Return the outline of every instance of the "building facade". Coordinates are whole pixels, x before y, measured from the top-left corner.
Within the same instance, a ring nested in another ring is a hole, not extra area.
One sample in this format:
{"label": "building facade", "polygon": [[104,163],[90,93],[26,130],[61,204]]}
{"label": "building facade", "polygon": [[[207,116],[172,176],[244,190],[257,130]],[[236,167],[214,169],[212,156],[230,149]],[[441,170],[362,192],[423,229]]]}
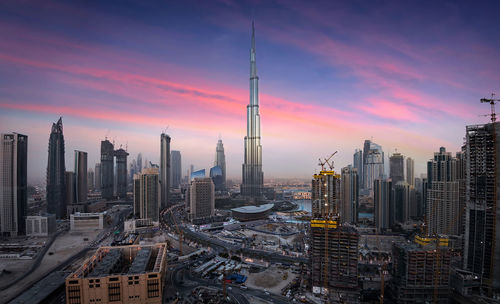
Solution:
{"label": "building facade", "polygon": [[373,184],[375,179],[384,177],[384,153],[381,146],[375,143],[370,140],[365,140],[364,144],[363,157],[363,170],[364,178],[363,176],[364,186],[364,190],[372,193]]}
{"label": "building facade", "polygon": [[398,182],[406,180],[405,179],[404,174],[404,157],[402,154],[398,153],[394,153],[389,157],[390,173],[390,177],[394,184],[395,186]]}
{"label": "building facade", "polygon": [[170,178],[171,174],[170,144],[171,138],[167,134],[163,133],[161,134],[160,169],[160,177],[161,199],[161,207],[164,208],[168,207],[169,203],[169,194],[171,186],[171,182]]}
{"label": "building facade", "polygon": [[379,178],[374,181],[374,218],[375,226],[379,232],[386,230],[390,228],[394,225],[394,207],[392,183],[391,179],[387,180],[381,179]]}
{"label": "building facade", "polygon": [[134,213],[137,218],[146,219],[151,219],[155,222],[159,222],[160,204],[160,193],[159,170],[156,168],[146,168],[148,169],[143,169],[141,173],[134,176]]}
{"label": "building facade", "polygon": [[114,152],[115,159],[116,163],[116,196],[120,198],[125,198],[127,191],[127,158],[129,154],[124,149],[120,148]]}
{"label": "building facade", "polygon": [[114,186],[114,145],[110,141],[106,139],[107,140],[101,141],[101,164],[100,168],[101,174],[101,192],[102,198],[109,200],[113,198]]}
{"label": "building facade", "polygon": [[415,187],[415,176],[414,165],[414,161],[412,158],[408,157],[406,159],[406,181],[410,186]]}
{"label": "building facade", "polygon": [[66,217],[66,195],[65,164],[65,145],[64,140],[62,118],[60,118],[57,122],[52,124],[51,133],[49,139],[46,189],[47,212],[56,215],[56,217],[60,219]]}
{"label": "building facade", "polygon": [[181,181],[182,177],[182,160],[180,151],[174,150],[172,151],[171,152],[171,160],[172,166],[171,164],[172,180],[172,185],[171,185],[173,189],[177,189],[180,188]]}
{"label": "building facade", "polygon": [[197,219],[207,218],[211,217],[215,215],[215,187],[213,182],[211,178],[196,178],[191,182],[190,191],[190,217],[192,220]]}
{"label": "building facade", "polygon": [[328,170],[323,170],[318,174],[313,175],[312,184],[311,202],[312,204],[312,218],[321,218],[336,215],[338,214],[338,207],[340,195],[340,175],[335,173],[333,170],[327,171]]}
{"label": "building facade", "polygon": [[30,216],[26,216],[26,236],[46,237],[53,234],[57,231],[56,216],[53,214],[46,214],[48,215]]}
{"label": "building facade", "polygon": [[87,202],[87,192],[88,194],[87,181],[88,177],[87,170],[87,152],[75,150],[75,202],[78,203]]}
{"label": "building facade", "polygon": [[341,204],[340,213],[340,218],[342,223],[357,223],[358,219],[359,197],[359,178],[357,173],[357,169],[349,165],[341,170],[341,187],[340,191],[341,195],[340,204]]}
{"label": "building facade", "polygon": [[95,165],[94,176],[94,188],[95,190],[100,191],[101,189],[101,165],[100,163],[96,163]]}
{"label": "building facade", "polygon": [[76,212],[70,215],[70,227],[71,231],[87,231],[100,230],[104,228],[104,213],[84,213]]}
{"label": "building facade", "polygon": [[218,188],[216,184],[216,190],[221,190],[227,189],[226,188],[226,165],[224,147],[221,139],[219,139],[216,148],[216,152],[215,156],[214,167],[220,167],[222,174],[221,179],[222,177],[222,182],[219,188],[219,189]]}
{"label": "building facade", "polygon": [[354,154],[353,157],[353,166],[356,170],[357,168],[358,177],[360,189],[362,189],[364,184],[363,179],[364,176],[363,171],[363,150],[357,149],[356,149]]}

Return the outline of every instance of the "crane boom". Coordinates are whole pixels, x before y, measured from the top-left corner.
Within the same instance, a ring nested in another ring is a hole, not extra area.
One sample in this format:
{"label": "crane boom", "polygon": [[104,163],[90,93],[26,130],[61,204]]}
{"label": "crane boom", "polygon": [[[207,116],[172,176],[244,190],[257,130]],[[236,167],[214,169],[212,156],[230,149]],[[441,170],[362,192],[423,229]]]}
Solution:
{"label": "crane boom", "polygon": [[491,98],[481,98],[480,101],[482,103],[489,103],[491,107],[491,114],[485,115],[486,116],[491,116],[491,121],[493,124],[496,120],[495,105],[500,99],[495,99],[495,93],[491,93]]}

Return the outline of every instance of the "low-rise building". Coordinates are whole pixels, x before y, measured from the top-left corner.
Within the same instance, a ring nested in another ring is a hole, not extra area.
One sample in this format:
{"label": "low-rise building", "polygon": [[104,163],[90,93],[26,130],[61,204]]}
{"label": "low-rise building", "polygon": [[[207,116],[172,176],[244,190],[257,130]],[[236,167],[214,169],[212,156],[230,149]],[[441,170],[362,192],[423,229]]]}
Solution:
{"label": "low-rise building", "polygon": [[147,230],[152,229],[159,226],[159,222],[155,222],[151,219],[149,218],[145,218],[147,219],[134,219],[128,220],[124,222],[124,231],[127,232],[133,232],[133,233]]}
{"label": "low-rise building", "polygon": [[30,216],[26,216],[26,236],[38,236],[45,237],[55,233],[57,229],[56,218],[54,214],[46,214],[48,215]]}
{"label": "low-rise building", "polygon": [[70,215],[70,229],[73,231],[89,231],[94,230],[103,229],[104,225],[104,213],[80,213],[78,212]]}

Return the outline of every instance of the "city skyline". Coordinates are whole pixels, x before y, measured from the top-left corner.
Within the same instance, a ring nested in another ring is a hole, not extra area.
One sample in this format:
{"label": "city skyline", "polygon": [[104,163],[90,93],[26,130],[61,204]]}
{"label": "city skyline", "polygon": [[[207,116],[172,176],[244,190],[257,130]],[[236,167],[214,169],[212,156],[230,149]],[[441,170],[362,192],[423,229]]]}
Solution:
{"label": "city skyline", "polygon": [[[0,76],[5,83],[0,89],[0,128],[3,133],[18,132],[29,136],[28,182],[44,182],[47,163],[46,149],[49,125],[60,116],[64,118],[66,151],[87,150],[89,169],[100,159],[99,142],[106,137],[115,141],[115,147],[126,146],[132,156],[142,151],[145,159],[159,164],[158,134],[168,125],[173,149],[183,153],[183,166],[209,167],[218,133],[222,133],[226,151],[228,178],[240,178],[243,153],[241,138],[245,135],[245,107],[248,103],[248,54],[251,20],[255,19],[256,30],[259,34],[259,76],[263,79],[260,98],[264,152],[263,163],[267,177],[295,177],[308,178],[317,166],[317,159],[337,150],[336,171],[352,162],[352,154],[368,138],[381,145],[386,158],[396,150],[415,160],[415,176],[425,173],[426,163],[440,146],[457,153],[463,143],[464,125],[487,122],[488,107],[479,104],[479,99],[498,89],[498,51],[489,39],[499,28],[488,16],[495,10],[459,4],[442,3],[418,8],[402,4],[368,6],[364,12],[358,12],[356,5],[338,4],[333,8],[322,4],[311,8],[300,2],[261,4],[221,3],[189,10],[181,18],[175,15],[186,7],[179,3],[155,8],[136,3],[123,9],[112,4],[71,5],[54,2],[47,4],[35,3],[22,5],[3,3],[1,32],[5,38],[0,47]],[[65,160],[68,169],[75,160],[69,152]],[[425,23],[416,31],[416,23]],[[74,15],[71,20],[61,16]]]}

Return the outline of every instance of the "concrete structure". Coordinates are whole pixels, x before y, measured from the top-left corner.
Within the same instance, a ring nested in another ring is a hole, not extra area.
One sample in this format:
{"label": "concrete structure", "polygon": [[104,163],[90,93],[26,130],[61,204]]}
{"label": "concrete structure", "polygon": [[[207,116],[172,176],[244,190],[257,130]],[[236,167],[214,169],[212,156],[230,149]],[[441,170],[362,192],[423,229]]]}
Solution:
{"label": "concrete structure", "polygon": [[312,201],[312,217],[325,217],[329,215],[337,215],[338,211],[338,202],[340,195],[340,175],[335,173],[333,170],[323,170],[318,174],[313,175],[312,184],[311,203]]}
{"label": "concrete structure", "polygon": [[49,139],[46,188],[47,212],[56,215],[57,218],[66,218],[66,194],[65,163],[65,147],[63,131],[62,117],[57,122],[52,124],[51,133]]}
{"label": "concrete structure", "polygon": [[78,203],[87,202],[87,192],[88,194],[87,181],[88,178],[87,173],[87,152],[75,150],[75,202]]}
{"label": "concrete structure", "polygon": [[27,178],[28,136],[11,132],[10,134],[1,134],[0,141],[0,232],[2,236],[15,236],[25,234],[25,217],[27,214]]}
{"label": "concrete structure", "polygon": [[399,182],[405,180],[404,173],[404,157],[402,154],[398,153],[394,153],[389,157],[390,171],[390,177],[394,185],[395,185]]}
{"label": "concrete structure", "polygon": [[125,198],[127,191],[127,157],[129,154],[128,152],[121,148],[114,151],[114,154],[116,162],[116,196],[120,198]]}
{"label": "concrete structure", "polygon": [[180,187],[182,176],[182,166],[181,155],[180,151],[173,150],[172,152],[171,150],[171,168],[172,176],[171,180],[172,182],[171,186],[173,189],[177,189]]}
{"label": "concrete structure", "polygon": [[83,213],[77,212],[70,215],[70,229],[73,231],[90,231],[99,229],[99,230],[104,228],[104,213]]}
{"label": "concrete structure", "polygon": [[94,184],[95,190],[100,191],[101,189],[101,165],[100,163],[96,163],[95,165],[94,176]]}
{"label": "concrete structure", "polygon": [[312,219],[310,223],[311,227],[311,242],[310,246],[312,291],[315,294],[320,295],[324,298],[328,297],[328,303],[360,303],[360,291],[358,285],[358,249],[359,235],[353,227],[347,226],[340,226],[337,217],[329,217]]}
{"label": "concrete structure", "polygon": [[500,232],[500,198],[498,190],[500,186],[500,137],[500,122],[481,125],[466,126],[466,155],[467,159],[466,190],[466,202],[467,200],[464,246],[464,268],[481,278],[482,288],[490,295],[500,292]]}
{"label": "concrete structure", "polygon": [[262,196],[264,176],[262,169],[262,152],[261,139],[260,120],[259,107],[258,84],[258,80],[256,64],[256,58],[255,35],[254,25],[252,22],[252,43],[250,55],[250,102],[247,108],[247,134],[245,137],[244,163],[242,166],[242,182],[240,191],[243,196],[252,199],[260,199]]}
{"label": "concrete structure", "polygon": [[100,168],[101,174],[101,188],[102,198],[109,200],[113,198],[114,184],[114,166],[113,162],[114,152],[114,145],[110,141],[106,139],[107,140],[101,141],[101,164]]}
{"label": "concrete structure", "polygon": [[192,220],[195,219],[207,218],[215,215],[215,187],[211,178],[196,178],[191,182],[190,191],[190,217]]}
{"label": "concrete structure", "polygon": [[427,231],[428,235],[442,234],[453,235],[460,235],[463,223],[462,218],[464,206],[461,206],[459,200],[459,183],[457,173],[457,160],[442,146],[439,152],[434,152],[434,158],[428,162],[428,177],[427,200],[426,221]]}
{"label": "concrete structure", "polygon": [[164,278],[167,266],[167,244],[157,244],[155,245],[140,245],[105,247],[100,247],[93,256],[85,261],[81,267],[66,278],[66,303],[70,304],[91,303],[100,303],[104,304],[112,303],[161,304],[164,284]]}
{"label": "concrete structure", "polygon": [[222,172],[222,183],[220,187],[218,188],[216,184],[216,190],[224,190],[226,189],[226,163],[225,158],[224,147],[221,139],[219,139],[216,148],[216,152],[215,156],[214,167],[220,167]]}
{"label": "concrete structure", "polygon": [[356,223],[358,220],[359,194],[359,178],[357,173],[357,169],[349,165],[341,170],[341,187],[340,191],[341,195],[340,204],[341,204],[340,209],[341,223]]}
{"label": "concrete structure", "polygon": [[363,170],[363,151],[359,149],[356,149],[354,154],[353,157],[353,166],[356,170],[357,169],[358,176],[358,180],[359,188],[362,189],[364,184],[363,177],[364,177]]}
{"label": "concrete structure", "polygon": [[48,215],[32,216],[26,216],[26,236],[37,236],[46,237],[56,232],[57,228],[56,220],[56,216],[52,214],[46,214]]}
{"label": "concrete structure", "polygon": [[171,161],[170,144],[171,138],[167,134],[163,133],[161,134],[160,151],[160,186],[161,192],[160,196],[161,202],[161,208],[165,208],[169,206],[169,194],[171,186]]}
{"label": "concrete structure", "polygon": [[258,206],[245,206],[231,209],[231,213],[233,218],[240,221],[248,221],[259,220],[268,218],[268,217],[272,210],[275,204],[266,204]]}
{"label": "concrete structure", "polygon": [[406,181],[410,186],[415,187],[415,176],[414,165],[414,161],[412,158],[408,157],[406,159]]}
{"label": "concrete structure", "polygon": [[374,218],[375,226],[379,232],[391,228],[394,224],[394,205],[392,189],[392,180],[376,179],[374,182]]}
{"label": "concrete structure", "polygon": [[384,177],[384,153],[381,146],[375,143],[370,140],[365,140],[364,144],[363,155],[363,170],[364,178],[363,176],[364,185],[364,189],[369,192],[372,192],[373,184],[375,179]]}
{"label": "concrete structure", "polygon": [[439,247],[436,251],[436,247],[433,243],[426,246],[403,242],[403,243],[393,243],[393,265],[392,272],[393,278],[390,290],[397,303],[407,304],[412,303],[448,303],[450,293],[449,282],[451,251],[445,247]]}
{"label": "concrete structure", "polygon": [[158,168],[146,168],[148,169],[143,169],[141,173],[134,176],[134,213],[136,217],[143,219],[150,219],[155,222],[159,222],[160,202],[160,191],[159,172]]}
{"label": "concrete structure", "polygon": [[133,233],[152,229],[159,226],[159,222],[155,222],[151,219],[149,218],[145,218],[147,219],[134,219],[128,220],[124,222],[124,231],[127,232],[133,232]]}

